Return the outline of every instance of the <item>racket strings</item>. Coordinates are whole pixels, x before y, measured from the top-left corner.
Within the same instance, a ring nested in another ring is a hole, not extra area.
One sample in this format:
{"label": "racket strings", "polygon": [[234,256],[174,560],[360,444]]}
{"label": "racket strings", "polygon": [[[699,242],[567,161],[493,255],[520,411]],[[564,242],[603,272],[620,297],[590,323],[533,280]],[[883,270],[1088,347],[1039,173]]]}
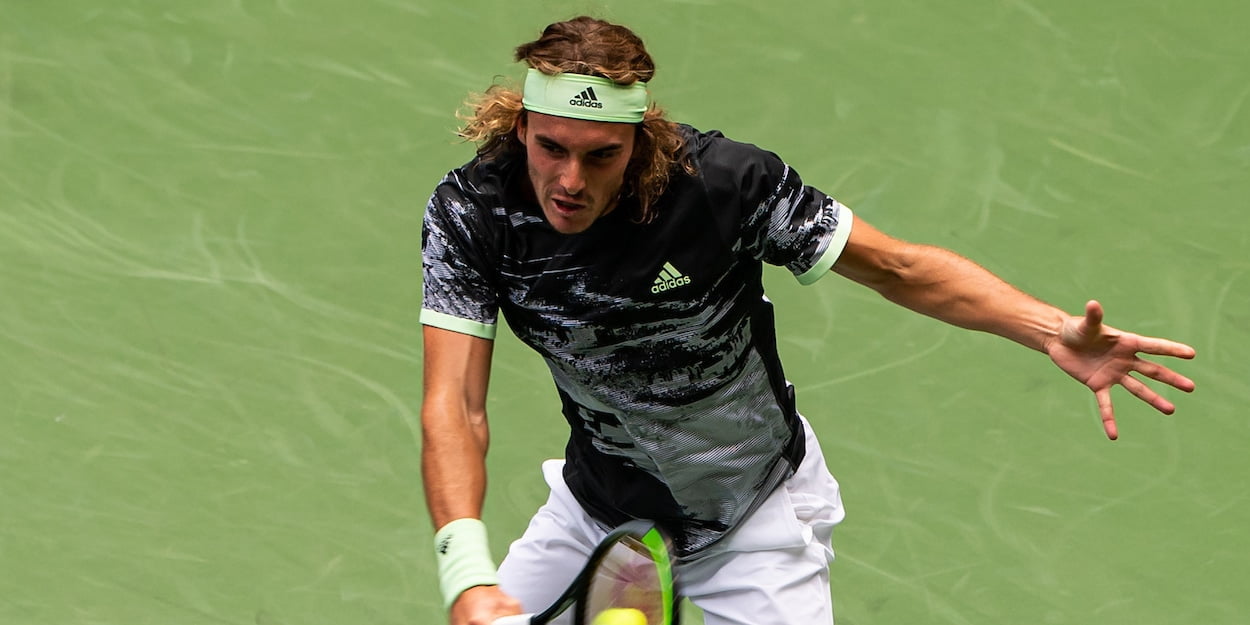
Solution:
{"label": "racket strings", "polygon": [[666,562],[657,562],[654,556],[654,550],[634,538],[627,538],[615,544],[607,553],[590,581],[584,607],[588,622],[592,622],[604,610],[625,608],[638,610],[646,616],[648,625],[661,625],[670,621],[667,617],[669,597],[665,591],[665,582],[662,578]]}

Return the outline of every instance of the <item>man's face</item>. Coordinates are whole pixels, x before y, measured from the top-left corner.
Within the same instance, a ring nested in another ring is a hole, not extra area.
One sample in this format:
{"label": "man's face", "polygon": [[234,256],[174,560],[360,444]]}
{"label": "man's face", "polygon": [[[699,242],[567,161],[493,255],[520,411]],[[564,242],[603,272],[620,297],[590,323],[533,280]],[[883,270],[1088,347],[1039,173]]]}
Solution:
{"label": "man's face", "polygon": [[527,111],[517,127],[517,136],[526,148],[529,179],[546,218],[553,228],[564,234],[575,234],[586,230],[595,220],[616,208],[627,166],[633,153],[635,130],[634,124],[588,121],[554,116]]}

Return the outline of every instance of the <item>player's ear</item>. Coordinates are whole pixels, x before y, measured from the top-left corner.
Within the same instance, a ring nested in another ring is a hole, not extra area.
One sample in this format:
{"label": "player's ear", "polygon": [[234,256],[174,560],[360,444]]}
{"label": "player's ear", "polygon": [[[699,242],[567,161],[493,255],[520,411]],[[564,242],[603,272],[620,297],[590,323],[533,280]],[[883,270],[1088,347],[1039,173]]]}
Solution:
{"label": "player's ear", "polygon": [[515,132],[517,140],[523,144],[525,143],[526,125],[526,117],[525,112],[523,109],[518,115],[515,126]]}

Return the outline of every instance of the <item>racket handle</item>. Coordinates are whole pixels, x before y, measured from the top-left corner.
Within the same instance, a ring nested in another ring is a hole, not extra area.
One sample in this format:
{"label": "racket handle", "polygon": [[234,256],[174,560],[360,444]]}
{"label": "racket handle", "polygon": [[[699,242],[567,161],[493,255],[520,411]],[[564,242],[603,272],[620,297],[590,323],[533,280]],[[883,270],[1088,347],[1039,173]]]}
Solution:
{"label": "racket handle", "polygon": [[501,617],[493,621],[492,625],[531,625],[533,614],[520,614]]}

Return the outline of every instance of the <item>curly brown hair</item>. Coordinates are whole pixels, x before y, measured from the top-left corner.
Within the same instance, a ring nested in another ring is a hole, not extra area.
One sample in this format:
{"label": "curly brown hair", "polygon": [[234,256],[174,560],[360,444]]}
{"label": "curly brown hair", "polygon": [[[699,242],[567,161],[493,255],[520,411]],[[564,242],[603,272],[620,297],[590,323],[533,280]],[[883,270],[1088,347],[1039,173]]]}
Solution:
{"label": "curly brown hair", "polygon": [[[517,46],[514,59],[547,74],[574,73],[602,77],[621,85],[650,81],[655,76],[655,66],[641,39],[628,28],[591,17],[583,16],[547,26],[537,40]],[[671,176],[677,168],[693,175],[693,165],[685,152],[685,142],[676,124],[668,120],[662,109],[652,103],[636,127],[634,152],[626,171],[622,194],[637,200],[638,210],[637,221],[645,223],[655,219],[655,203],[667,187]],[[472,95],[466,103],[467,113],[458,115],[465,123],[457,132],[460,137],[478,144],[477,153],[484,159],[494,159],[507,155],[524,154],[524,147],[515,134],[518,121],[525,112],[522,105],[522,95],[517,89],[494,84],[483,93]]]}

